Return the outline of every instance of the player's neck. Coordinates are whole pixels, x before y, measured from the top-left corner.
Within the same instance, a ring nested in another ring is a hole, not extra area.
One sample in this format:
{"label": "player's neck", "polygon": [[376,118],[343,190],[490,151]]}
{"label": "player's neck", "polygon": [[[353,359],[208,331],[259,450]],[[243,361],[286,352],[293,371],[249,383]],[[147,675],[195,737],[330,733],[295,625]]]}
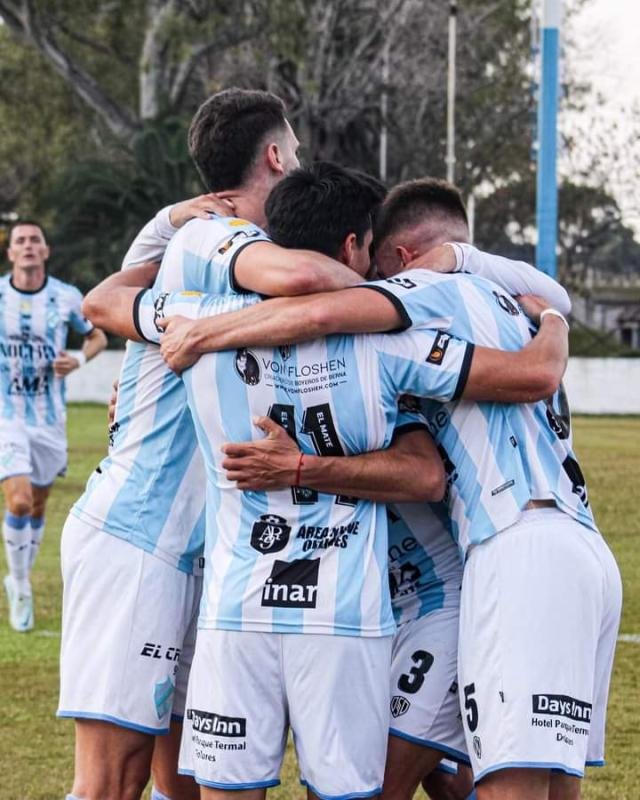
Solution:
{"label": "player's neck", "polygon": [[14,267],[11,277],[11,282],[14,287],[21,291],[34,292],[39,290],[44,285],[46,278],[46,274],[44,266],[24,268]]}
{"label": "player's neck", "polygon": [[235,208],[235,216],[245,219],[263,228],[266,226],[266,219],[264,209],[264,205],[269,193],[269,187],[265,185],[264,187],[260,181],[255,181],[245,187],[242,187],[236,190],[225,191],[217,193],[221,197],[230,200]]}

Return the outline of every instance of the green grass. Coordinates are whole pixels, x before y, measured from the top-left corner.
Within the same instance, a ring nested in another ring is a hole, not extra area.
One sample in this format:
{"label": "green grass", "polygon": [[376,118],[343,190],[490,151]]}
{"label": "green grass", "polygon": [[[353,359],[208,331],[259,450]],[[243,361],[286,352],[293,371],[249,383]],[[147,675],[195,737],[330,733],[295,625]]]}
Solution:
{"label": "green grass", "polygon": [[[36,603],[36,630],[22,636],[11,631],[6,620],[6,603],[3,594],[0,600],[0,682],[2,697],[0,708],[0,797],[4,800],[61,800],[71,788],[73,755],[73,722],[54,718],[57,700],[61,589],[59,565],[59,535],[69,508],[82,491],[85,481],[106,450],[106,415],[103,407],[84,405],[69,408],[70,469],[67,478],[58,481],[50,497],[46,536],[33,578]],[[636,507],[637,478],[639,471],[640,418],[579,418],[575,420],[576,449],[587,478],[591,500],[599,524],[614,551],[623,575],[625,599],[621,632],[640,634],[640,520]],[[584,800],[637,800],[639,793],[635,767],[640,761],[640,738],[637,734],[638,704],[640,697],[640,644],[622,642],[618,647],[608,719],[607,769],[589,771],[583,791]],[[298,783],[294,759],[289,750],[283,770],[283,786],[271,792],[272,800],[302,800],[305,794]]]}

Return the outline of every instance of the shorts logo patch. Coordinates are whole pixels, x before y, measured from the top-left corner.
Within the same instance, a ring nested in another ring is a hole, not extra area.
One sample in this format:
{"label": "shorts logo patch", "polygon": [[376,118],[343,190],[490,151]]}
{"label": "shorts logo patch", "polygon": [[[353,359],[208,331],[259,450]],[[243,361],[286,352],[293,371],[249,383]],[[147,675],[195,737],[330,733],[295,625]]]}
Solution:
{"label": "shorts logo patch", "polygon": [[165,681],[157,682],[154,687],[153,696],[156,711],[159,721],[167,716],[171,711],[174,691],[175,688],[171,678],[168,677]]}
{"label": "shorts logo patch", "polygon": [[547,694],[537,694],[532,696],[532,707],[533,713],[557,716],[561,716],[576,721],[590,722],[591,718],[592,708],[591,704],[565,695]]}
{"label": "shorts logo patch", "polygon": [[223,716],[213,712],[208,712],[191,708],[187,710],[187,719],[190,720],[193,730],[203,734],[215,735],[223,737],[246,737],[246,718],[239,718]]}
{"label": "shorts logo patch", "polygon": [[520,314],[520,312],[516,304],[508,297],[493,290],[493,293],[497,303],[502,310],[513,316],[516,316]]}
{"label": "shorts logo patch", "polygon": [[453,336],[442,331],[438,331],[435,341],[428,356],[427,357],[425,362],[436,365],[441,365],[443,361],[449,342]]}
{"label": "shorts logo patch", "polygon": [[261,606],[266,607],[300,608],[307,609],[316,608],[319,568],[319,559],[298,559],[290,562],[275,560],[271,574],[267,579],[263,588]]}
{"label": "shorts logo patch", "polygon": [[391,713],[394,718],[400,717],[408,711],[411,705],[409,700],[402,696],[393,696],[390,703],[390,709]]}
{"label": "shorts logo patch", "polygon": [[250,543],[252,548],[263,554],[278,552],[285,548],[289,540],[291,529],[287,524],[287,520],[280,516],[273,514],[265,514],[260,516],[253,526],[252,530]]}
{"label": "shorts logo patch", "polygon": [[476,736],[473,737],[473,745],[474,751],[478,759],[480,760],[482,756],[482,750],[480,737]]}

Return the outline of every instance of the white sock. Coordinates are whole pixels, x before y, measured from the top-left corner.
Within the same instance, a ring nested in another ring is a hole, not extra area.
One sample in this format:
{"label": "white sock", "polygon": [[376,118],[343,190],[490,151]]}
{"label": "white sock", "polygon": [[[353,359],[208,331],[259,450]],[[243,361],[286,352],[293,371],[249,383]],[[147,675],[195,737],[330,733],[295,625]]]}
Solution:
{"label": "white sock", "polygon": [[18,517],[6,511],[3,524],[3,536],[5,544],[5,550],[8,568],[17,590],[19,594],[31,594],[31,589],[29,580],[30,570],[31,536],[30,517]]}
{"label": "white sock", "polygon": [[31,517],[30,520],[31,533],[30,564],[29,562],[30,569],[32,569],[37,556],[44,533],[45,517]]}
{"label": "white sock", "polygon": [[168,796],[162,793],[154,786],[152,786],[151,800],[172,800]]}

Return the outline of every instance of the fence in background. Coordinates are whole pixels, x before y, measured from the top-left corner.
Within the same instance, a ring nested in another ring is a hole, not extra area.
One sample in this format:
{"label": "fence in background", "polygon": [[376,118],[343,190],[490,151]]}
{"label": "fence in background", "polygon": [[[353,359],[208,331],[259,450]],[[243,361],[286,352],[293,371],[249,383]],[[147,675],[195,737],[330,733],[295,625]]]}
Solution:
{"label": "fence in background", "polygon": [[[565,378],[565,384],[573,413],[590,414],[640,414],[640,358],[571,358]],[[110,394],[112,382],[118,375],[123,355],[122,351],[105,351],[79,370],[72,373],[67,380],[67,399],[73,402],[106,402]]]}

